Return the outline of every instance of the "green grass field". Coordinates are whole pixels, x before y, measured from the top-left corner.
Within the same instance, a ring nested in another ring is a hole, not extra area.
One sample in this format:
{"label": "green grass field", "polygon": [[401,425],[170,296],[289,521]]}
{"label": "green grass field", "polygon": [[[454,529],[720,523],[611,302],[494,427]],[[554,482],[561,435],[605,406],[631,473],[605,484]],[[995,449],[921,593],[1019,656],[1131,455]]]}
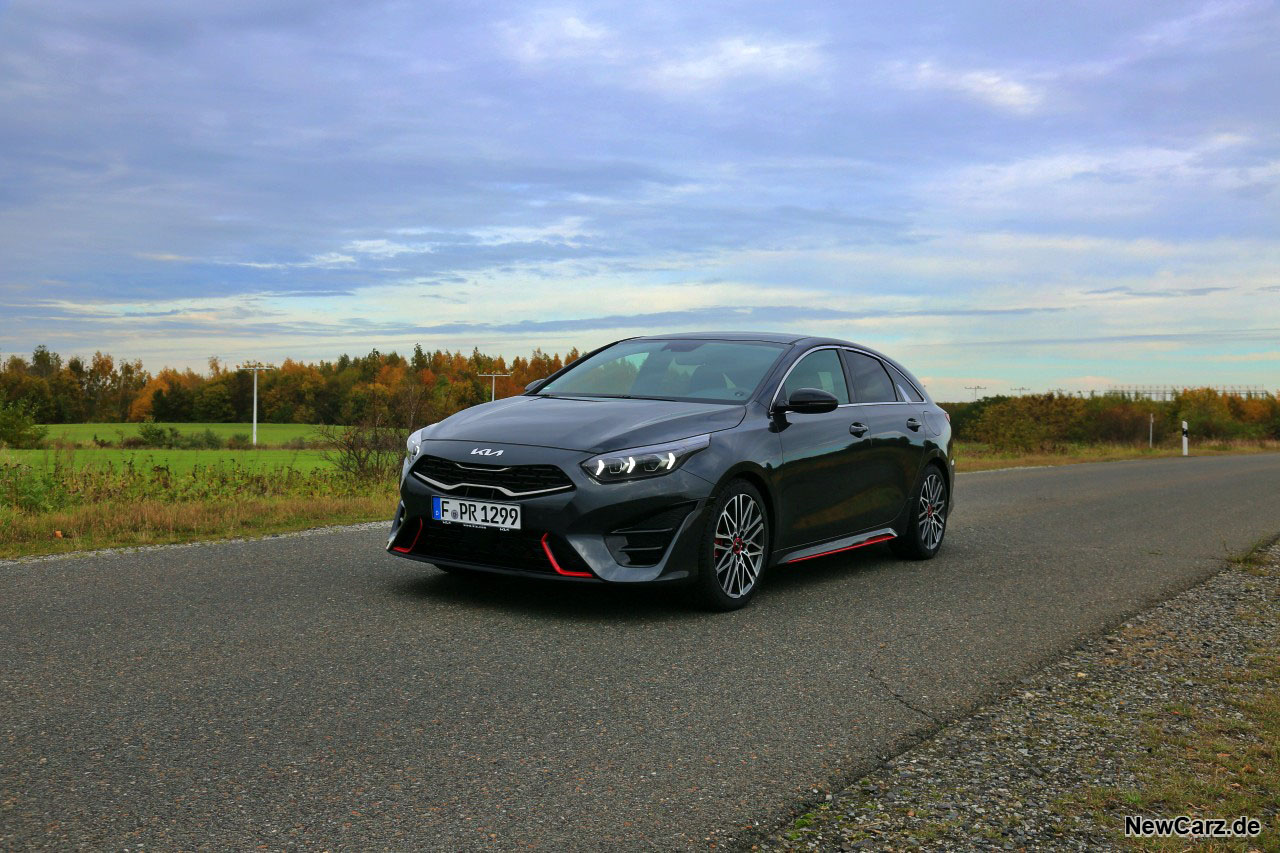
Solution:
{"label": "green grass field", "polygon": [[[49,441],[62,440],[85,446],[92,446],[94,437],[119,443],[122,433],[124,437],[137,436],[139,423],[90,423],[86,424],[47,424]],[[316,426],[307,424],[271,424],[259,422],[258,427],[258,441],[260,446],[278,446],[298,437],[309,441],[315,438]],[[181,435],[200,433],[208,429],[224,440],[236,434],[250,435],[252,431],[251,423],[159,423],[162,428],[174,427]]]}
{"label": "green grass field", "polygon": [[58,450],[50,448],[37,450],[0,450],[0,461],[11,460],[37,468],[51,469],[58,459],[63,464],[80,468],[109,465],[119,468],[129,461],[136,467],[166,466],[174,473],[187,473],[197,466],[207,467],[232,463],[252,470],[268,470],[278,468],[290,468],[304,472],[330,467],[321,450],[260,449],[256,450],[220,450],[79,448],[72,450]]}

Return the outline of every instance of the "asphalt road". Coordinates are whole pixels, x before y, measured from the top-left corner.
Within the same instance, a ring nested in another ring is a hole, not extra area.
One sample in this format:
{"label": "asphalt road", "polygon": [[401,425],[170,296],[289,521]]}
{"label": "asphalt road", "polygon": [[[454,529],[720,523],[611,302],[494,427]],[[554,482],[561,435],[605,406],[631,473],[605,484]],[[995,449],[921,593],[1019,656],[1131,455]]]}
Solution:
{"label": "asphalt road", "polygon": [[776,570],[751,608],[719,616],[690,610],[668,592],[464,580],[382,554],[383,529],[0,565],[0,848],[79,845],[94,848],[252,847],[471,849],[681,849],[742,838],[745,826],[784,819],[822,790],[849,780],[942,719],[957,715],[1067,647],[1215,570],[1226,555],[1280,532],[1280,455],[1110,463],[963,475],[944,553],[930,563],[901,563],[880,547]]}

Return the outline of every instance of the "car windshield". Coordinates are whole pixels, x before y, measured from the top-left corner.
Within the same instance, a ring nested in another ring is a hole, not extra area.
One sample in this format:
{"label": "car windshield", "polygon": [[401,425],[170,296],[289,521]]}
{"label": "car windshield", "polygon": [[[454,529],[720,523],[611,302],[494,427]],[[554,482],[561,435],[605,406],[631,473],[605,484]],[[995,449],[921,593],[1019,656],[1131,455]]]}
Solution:
{"label": "car windshield", "polygon": [[744,403],[750,398],[786,347],[779,344],[749,341],[640,339],[621,342],[576,363],[565,373],[549,382],[536,392],[541,395],[558,395],[649,398],[729,403]]}

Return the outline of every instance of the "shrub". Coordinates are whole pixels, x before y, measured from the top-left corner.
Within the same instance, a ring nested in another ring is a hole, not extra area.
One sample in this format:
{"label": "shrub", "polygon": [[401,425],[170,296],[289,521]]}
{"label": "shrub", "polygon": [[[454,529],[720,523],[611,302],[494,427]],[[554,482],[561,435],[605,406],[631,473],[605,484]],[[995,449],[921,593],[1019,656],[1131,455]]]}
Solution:
{"label": "shrub", "polygon": [[221,449],[224,445],[222,439],[207,427],[204,431],[179,436],[175,442],[175,446],[186,449]]}
{"label": "shrub", "polygon": [[284,449],[297,450],[303,450],[308,449],[309,444],[306,438],[301,436],[297,436],[285,442],[282,446]]}
{"label": "shrub", "polygon": [[60,468],[56,467],[52,472],[19,463],[0,463],[0,505],[28,512],[47,512],[63,508],[70,502],[70,497],[62,482]]}
{"label": "shrub", "polygon": [[1191,435],[1198,438],[1219,439],[1254,437],[1260,435],[1263,430],[1251,429],[1252,425],[1241,423],[1233,416],[1228,397],[1209,388],[1185,390],[1177,395],[1174,403],[1176,420],[1185,420],[1188,424]]}
{"label": "shrub", "polygon": [[6,402],[0,399],[0,446],[15,448],[36,448],[41,446],[48,432],[47,428],[37,424],[34,411],[28,404],[17,402]]}
{"label": "shrub", "polygon": [[252,449],[253,445],[249,434],[241,433],[236,433],[228,438],[226,444],[227,448],[233,450],[243,450]]}
{"label": "shrub", "polygon": [[1083,436],[1085,420],[1085,403],[1083,399],[1067,395],[1047,394],[1008,398],[985,408],[975,427],[977,438],[999,451],[1047,451],[1057,449],[1070,442],[1080,440]]}
{"label": "shrub", "polygon": [[156,448],[172,448],[176,446],[181,437],[176,429],[172,427],[167,428],[151,422],[143,422],[138,425],[138,437],[142,442],[142,446]]}
{"label": "shrub", "polygon": [[318,428],[326,459],[345,475],[361,482],[391,481],[399,470],[403,457],[406,431],[396,428],[384,412],[378,411],[361,423],[346,427],[324,426]]}

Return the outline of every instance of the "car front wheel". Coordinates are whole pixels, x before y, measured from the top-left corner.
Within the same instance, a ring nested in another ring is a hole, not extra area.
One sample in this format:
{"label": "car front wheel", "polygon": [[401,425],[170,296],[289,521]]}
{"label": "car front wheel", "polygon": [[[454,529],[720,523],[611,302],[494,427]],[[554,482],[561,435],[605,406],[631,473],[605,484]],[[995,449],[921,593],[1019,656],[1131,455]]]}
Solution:
{"label": "car front wheel", "polygon": [[748,482],[736,479],[724,489],[713,505],[706,524],[701,545],[696,589],[701,602],[709,608],[719,610],[734,610],[746,605],[755,593],[769,553],[769,526],[763,500],[757,489]]}

